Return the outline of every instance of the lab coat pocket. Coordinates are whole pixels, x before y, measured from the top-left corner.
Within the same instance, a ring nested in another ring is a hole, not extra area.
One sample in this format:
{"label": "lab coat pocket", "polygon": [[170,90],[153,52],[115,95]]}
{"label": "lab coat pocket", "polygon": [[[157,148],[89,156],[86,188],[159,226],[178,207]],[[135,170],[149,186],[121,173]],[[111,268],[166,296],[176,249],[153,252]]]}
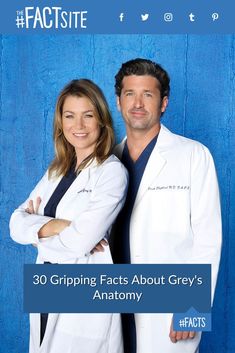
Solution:
{"label": "lab coat pocket", "polygon": [[188,224],[190,220],[190,197],[189,188],[185,188],[179,189],[170,189],[156,190],[149,192],[148,199],[148,207],[147,207],[151,221],[152,227],[156,226],[157,230],[160,231],[173,233],[178,232],[185,232],[186,229],[188,229]]}
{"label": "lab coat pocket", "polygon": [[60,314],[59,318],[58,318],[56,330],[67,334],[72,336],[76,338],[80,337],[98,339],[106,339],[109,333],[109,329],[111,325],[112,318],[112,314],[102,314],[98,313],[94,314],[94,313],[79,314]]}
{"label": "lab coat pocket", "polygon": [[[42,353],[65,353],[63,352],[75,353],[79,352],[84,353],[108,353],[109,343],[111,338],[112,314],[59,314],[50,343]],[[117,353],[122,353],[122,351],[118,349]],[[121,342],[114,342],[117,343],[121,347]]]}

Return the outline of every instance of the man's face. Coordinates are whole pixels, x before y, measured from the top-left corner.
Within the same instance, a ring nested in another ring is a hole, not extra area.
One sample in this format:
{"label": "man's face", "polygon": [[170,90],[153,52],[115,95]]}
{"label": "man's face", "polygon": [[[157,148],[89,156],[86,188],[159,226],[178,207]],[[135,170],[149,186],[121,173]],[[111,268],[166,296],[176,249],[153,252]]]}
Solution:
{"label": "man's face", "polygon": [[147,131],[159,128],[160,117],[167,107],[168,101],[168,97],[161,99],[158,80],[152,76],[146,75],[140,76],[132,75],[130,76],[125,76],[122,82],[122,88],[120,97],[117,97],[117,105],[119,110],[122,114],[126,124],[127,130],[132,130]]}

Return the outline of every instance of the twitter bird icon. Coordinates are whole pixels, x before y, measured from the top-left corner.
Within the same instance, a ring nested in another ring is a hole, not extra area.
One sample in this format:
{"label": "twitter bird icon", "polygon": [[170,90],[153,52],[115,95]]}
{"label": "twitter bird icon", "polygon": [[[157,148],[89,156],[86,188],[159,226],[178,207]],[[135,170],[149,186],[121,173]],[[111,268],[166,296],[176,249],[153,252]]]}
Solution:
{"label": "twitter bird icon", "polygon": [[143,21],[147,21],[149,17],[149,14],[145,13],[147,14],[141,14],[141,20]]}

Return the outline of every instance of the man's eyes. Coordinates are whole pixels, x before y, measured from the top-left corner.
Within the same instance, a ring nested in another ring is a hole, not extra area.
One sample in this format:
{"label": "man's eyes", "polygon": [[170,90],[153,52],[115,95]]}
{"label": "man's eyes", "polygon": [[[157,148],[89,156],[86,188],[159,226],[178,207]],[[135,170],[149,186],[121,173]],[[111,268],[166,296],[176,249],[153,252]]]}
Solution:
{"label": "man's eyes", "polygon": [[152,94],[148,92],[147,91],[144,95],[147,97],[152,97]]}
{"label": "man's eyes", "polygon": [[[142,96],[147,97],[151,97],[154,95],[150,92],[146,92],[142,94],[144,95]],[[130,96],[134,96],[135,95],[134,92],[127,92],[126,91],[125,96],[129,97]]]}

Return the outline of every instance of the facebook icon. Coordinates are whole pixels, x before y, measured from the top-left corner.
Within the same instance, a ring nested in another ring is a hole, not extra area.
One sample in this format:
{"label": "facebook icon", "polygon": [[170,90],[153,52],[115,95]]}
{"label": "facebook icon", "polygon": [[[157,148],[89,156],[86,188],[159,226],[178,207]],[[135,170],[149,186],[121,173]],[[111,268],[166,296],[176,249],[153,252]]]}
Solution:
{"label": "facebook icon", "polygon": [[119,18],[122,23],[124,17],[124,13],[120,13]]}

